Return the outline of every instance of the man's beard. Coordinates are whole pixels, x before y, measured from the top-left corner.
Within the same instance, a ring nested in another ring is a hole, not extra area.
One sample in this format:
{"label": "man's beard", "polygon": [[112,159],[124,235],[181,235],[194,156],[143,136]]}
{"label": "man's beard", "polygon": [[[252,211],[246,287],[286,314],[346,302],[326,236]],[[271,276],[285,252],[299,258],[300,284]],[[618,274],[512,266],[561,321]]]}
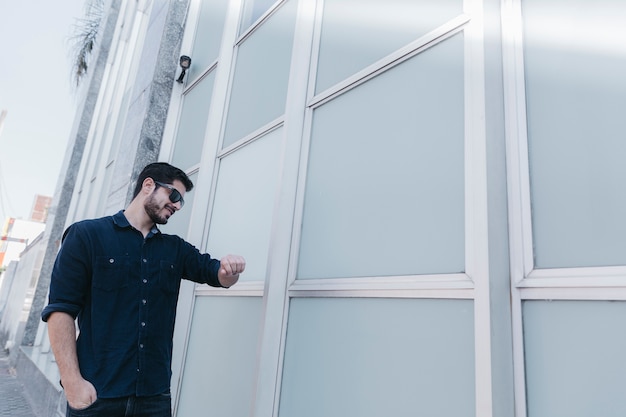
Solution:
{"label": "man's beard", "polygon": [[151,195],[149,200],[144,204],[144,208],[147,214],[150,218],[155,224],[166,224],[169,220],[163,216],[159,215],[159,213],[163,208],[158,205],[154,200],[154,197]]}

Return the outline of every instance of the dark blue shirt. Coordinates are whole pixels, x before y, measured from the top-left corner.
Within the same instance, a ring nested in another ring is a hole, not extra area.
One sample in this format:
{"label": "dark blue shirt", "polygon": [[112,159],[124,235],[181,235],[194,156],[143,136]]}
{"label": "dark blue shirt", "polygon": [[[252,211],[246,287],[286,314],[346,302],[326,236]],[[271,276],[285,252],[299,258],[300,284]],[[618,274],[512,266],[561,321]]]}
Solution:
{"label": "dark blue shirt", "polygon": [[65,312],[78,319],[80,333],[77,340],[77,353],[82,376],[94,385],[100,398],[113,398],[131,395],[143,396],[158,395],[170,390],[173,329],[181,278],[220,287],[217,274],[221,263],[207,254],[202,254],[193,246],[177,236],[162,234],[155,225],[145,239],[141,232],[130,225],[122,211],[113,216],[74,223],[66,232],[52,272],[49,301],[41,315],[45,322],[53,312]]}

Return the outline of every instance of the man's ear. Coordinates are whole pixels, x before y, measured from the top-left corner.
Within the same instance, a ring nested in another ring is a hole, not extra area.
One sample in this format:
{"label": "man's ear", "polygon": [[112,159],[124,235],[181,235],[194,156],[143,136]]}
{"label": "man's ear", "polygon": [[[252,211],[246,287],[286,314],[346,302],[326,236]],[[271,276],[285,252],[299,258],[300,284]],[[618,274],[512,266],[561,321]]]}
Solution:
{"label": "man's ear", "polygon": [[145,178],[142,184],[142,193],[147,194],[151,194],[156,186],[156,185],[154,181],[151,177],[146,177],[148,178]]}

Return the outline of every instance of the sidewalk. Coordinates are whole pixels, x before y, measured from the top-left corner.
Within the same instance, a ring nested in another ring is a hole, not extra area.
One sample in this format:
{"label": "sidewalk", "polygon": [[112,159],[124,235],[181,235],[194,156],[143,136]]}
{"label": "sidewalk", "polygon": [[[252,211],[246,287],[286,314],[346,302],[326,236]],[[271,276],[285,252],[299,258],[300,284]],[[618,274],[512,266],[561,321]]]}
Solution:
{"label": "sidewalk", "polygon": [[14,369],[10,367],[9,363],[8,356],[4,349],[0,349],[0,417],[36,417],[24,395],[22,383],[16,378]]}

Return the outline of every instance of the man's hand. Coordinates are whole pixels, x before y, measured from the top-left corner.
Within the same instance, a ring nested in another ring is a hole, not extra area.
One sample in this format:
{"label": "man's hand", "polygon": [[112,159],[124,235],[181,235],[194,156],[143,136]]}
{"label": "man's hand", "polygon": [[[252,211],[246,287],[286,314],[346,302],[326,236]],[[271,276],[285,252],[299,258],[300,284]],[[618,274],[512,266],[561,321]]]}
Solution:
{"label": "man's hand", "polygon": [[75,409],[85,409],[96,401],[97,397],[97,393],[95,387],[88,381],[83,378],[80,371],[76,350],[76,331],[74,318],[68,314],[63,312],[53,312],[48,319],[48,331],[52,348],[61,377],[61,383],[63,386],[68,404]]}
{"label": "man's hand", "polygon": [[218,278],[221,285],[227,288],[233,285],[237,282],[239,278],[239,274],[243,272],[246,264],[245,260],[242,256],[236,255],[227,255],[220,259],[221,266],[218,272]]}
{"label": "man's hand", "polygon": [[97,394],[94,386],[89,381],[82,379],[70,382],[66,382],[62,381],[67,401],[70,407],[76,410],[85,409],[95,402],[97,398]]}

